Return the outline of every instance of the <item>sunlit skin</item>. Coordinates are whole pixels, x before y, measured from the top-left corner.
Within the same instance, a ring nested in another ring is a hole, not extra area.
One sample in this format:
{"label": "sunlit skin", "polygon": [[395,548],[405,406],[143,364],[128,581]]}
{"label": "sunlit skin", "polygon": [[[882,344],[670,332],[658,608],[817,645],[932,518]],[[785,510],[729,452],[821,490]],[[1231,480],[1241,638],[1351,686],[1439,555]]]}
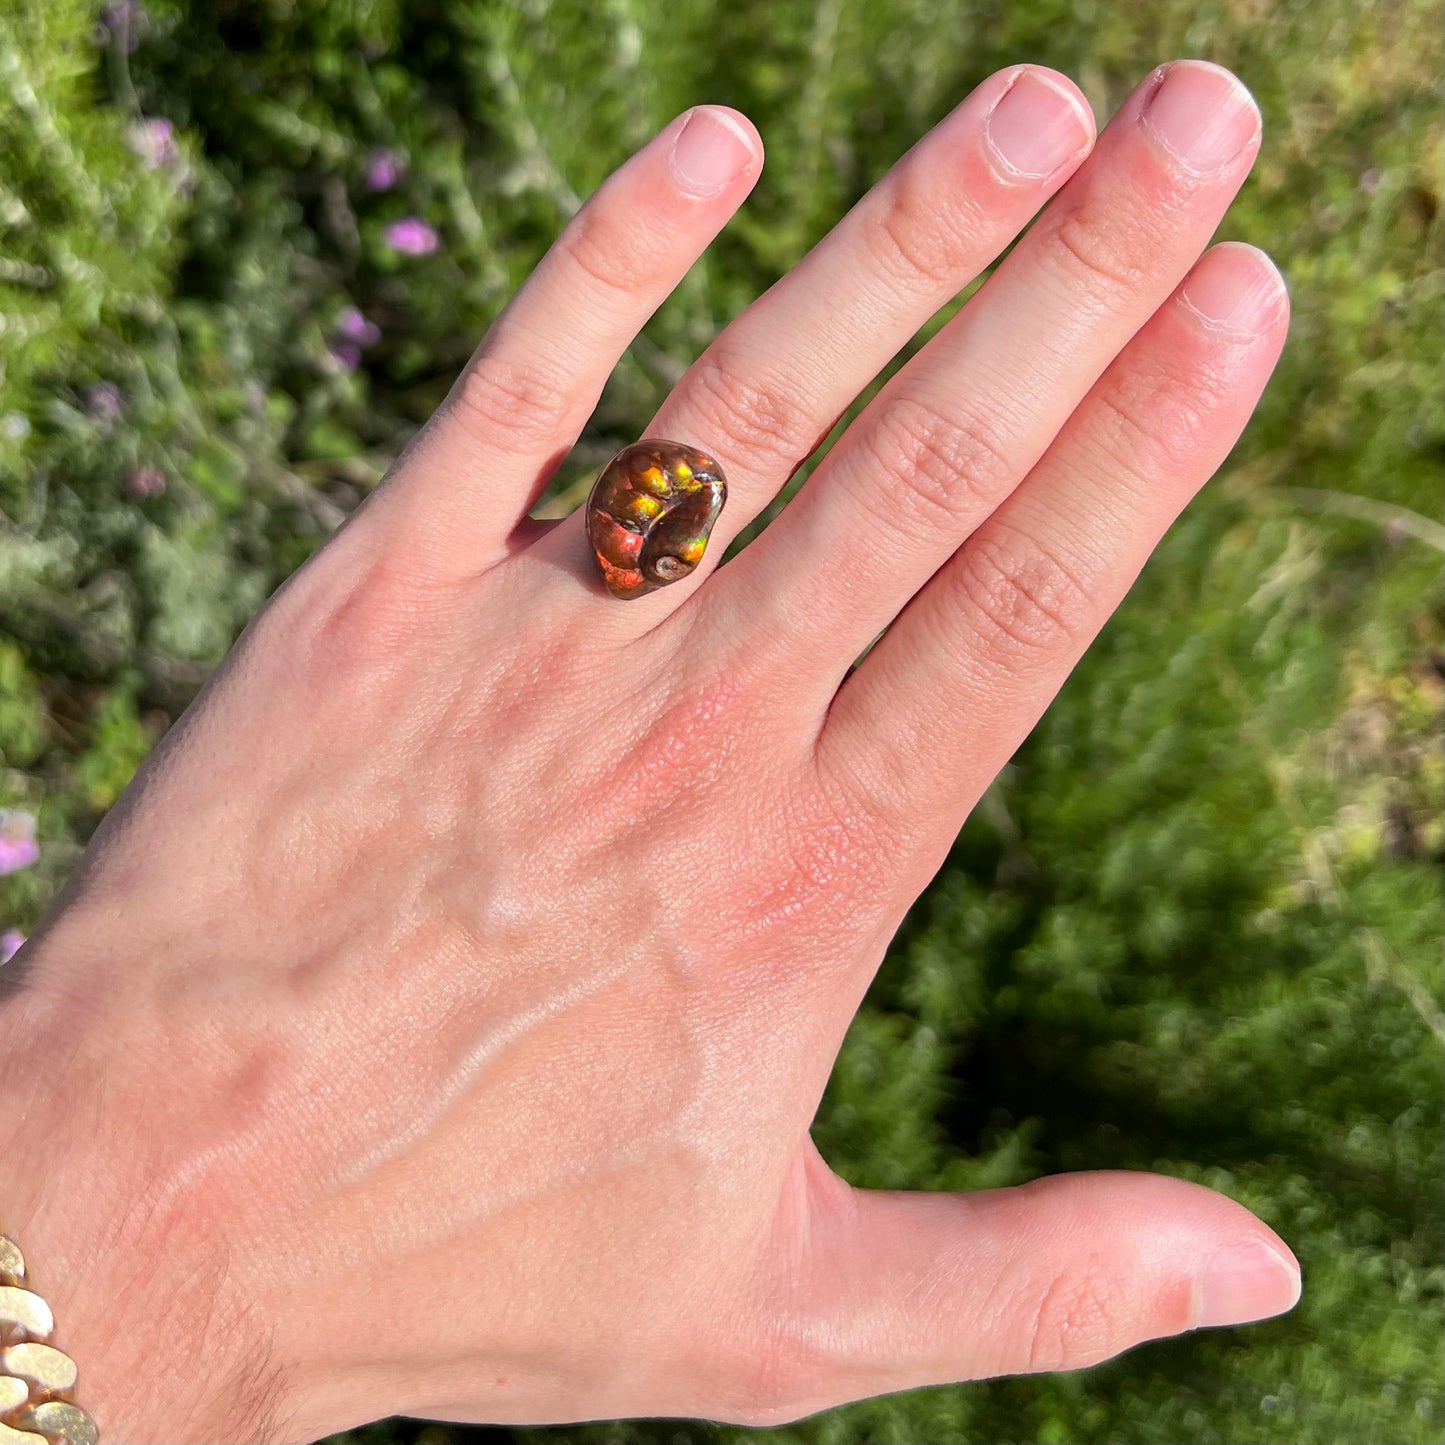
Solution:
{"label": "sunlit skin", "polygon": [[[967,814],[1047,705],[1180,510],[1226,457],[1268,380],[1288,327],[1285,286],[1260,251],[1208,242],[1260,148],[1259,113],[1227,72],[1190,60],[1147,76],[1101,135],[1072,81],[1032,65],[993,75],[922,139],[797,266],[718,335],[640,434],[703,450],[727,476],[728,500],[691,575],[621,604],[604,587],[581,512],[548,527],[527,516],[628,344],[744,199],[762,167],[762,142],[744,116],[717,106],[683,114],[599,187],[486,336],[446,402],[367,503],[270,602],[110,816],[47,923],[0,976],[0,1206],[81,1370],[77,1396],[114,1440],[302,1441],[391,1414],[534,1423],[648,1414],[774,1424],[869,1394],[1006,1373],[1083,1367],[1154,1337],[1279,1314],[1299,1296],[1298,1266],[1270,1228],[1224,1195],[1159,1175],[1084,1173],[971,1197],[859,1191],[831,1172],[808,1132],[843,1036],[897,925],[941,863]],[[770,527],[719,571],[718,561],[858,395],[932,315],[1008,249],[992,277],[871,399]]]}

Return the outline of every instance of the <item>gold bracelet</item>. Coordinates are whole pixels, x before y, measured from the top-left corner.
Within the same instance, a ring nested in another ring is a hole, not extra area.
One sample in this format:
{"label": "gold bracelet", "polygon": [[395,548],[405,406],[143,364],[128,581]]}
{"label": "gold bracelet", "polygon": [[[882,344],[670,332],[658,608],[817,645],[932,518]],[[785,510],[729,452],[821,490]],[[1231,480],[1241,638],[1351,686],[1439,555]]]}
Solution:
{"label": "gold bracelet", "polygon": [[70,1399],[77,1373],[75,1362],[48,1342],[53,1330],[52,1310],[40,1296],[26,1287],[26,1269],[23,1254],[0,1222],[0,1445],[94,1445],[98,1438],[93,1420]]}

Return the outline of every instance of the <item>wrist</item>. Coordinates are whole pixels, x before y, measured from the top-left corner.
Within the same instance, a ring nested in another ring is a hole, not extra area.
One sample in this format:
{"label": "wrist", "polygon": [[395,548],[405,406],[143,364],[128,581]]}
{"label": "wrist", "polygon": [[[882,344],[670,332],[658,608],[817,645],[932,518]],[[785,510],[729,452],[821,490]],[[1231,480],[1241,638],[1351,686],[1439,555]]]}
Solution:
{"label": "wrist", "polygon": [[265,1354],[267,1332],[246,1301],[238,1299],[225,1240],[167,1147],[164,1111],[153,1107],[162,1087],[180,1088],[179,1080],[134,1055],[136,1032],[90,1003],[70,1007],[49,987],[44,958],[30,957],[22,987],[0,998],[0,1212],[27,1257],[31,1282],[55,1313],[54,1342],[78,1364],[75,1399],[95,1419],[103,1441],[258,1440],[280,1438],[286,1403],[282,1375]]}

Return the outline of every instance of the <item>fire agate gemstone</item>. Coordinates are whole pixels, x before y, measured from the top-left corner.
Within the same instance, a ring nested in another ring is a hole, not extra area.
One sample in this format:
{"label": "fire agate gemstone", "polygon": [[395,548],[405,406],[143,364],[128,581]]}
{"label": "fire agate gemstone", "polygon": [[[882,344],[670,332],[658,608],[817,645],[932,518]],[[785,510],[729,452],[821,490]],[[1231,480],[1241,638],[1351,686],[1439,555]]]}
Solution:
{"label": "fire agate gemstone", "polygon": [[689,575],[704,556],[708,538],[726,498],[726,481],[716,461],[705,453],[673,441],[650,438],[623,449],[604,468],[593,487],[586,508],[587,533],[608,590],[615,598],[636,598]]}

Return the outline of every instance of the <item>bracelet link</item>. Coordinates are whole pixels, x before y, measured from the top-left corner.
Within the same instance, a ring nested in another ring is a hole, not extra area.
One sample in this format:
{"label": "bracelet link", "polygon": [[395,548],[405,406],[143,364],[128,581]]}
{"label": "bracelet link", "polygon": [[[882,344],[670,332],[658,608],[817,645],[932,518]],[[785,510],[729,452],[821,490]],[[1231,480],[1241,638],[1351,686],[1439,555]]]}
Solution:
{"label": "bracelet link", "polygon": [[0,1445],[96,1445],[98,1434],[93,1420],[69,1398],[78,1374],[74,1361],[48,1341],[55,1327],[51,1310],[43,1298],[28,1287],[26,1265],[19,1245],[0,1229]]}

